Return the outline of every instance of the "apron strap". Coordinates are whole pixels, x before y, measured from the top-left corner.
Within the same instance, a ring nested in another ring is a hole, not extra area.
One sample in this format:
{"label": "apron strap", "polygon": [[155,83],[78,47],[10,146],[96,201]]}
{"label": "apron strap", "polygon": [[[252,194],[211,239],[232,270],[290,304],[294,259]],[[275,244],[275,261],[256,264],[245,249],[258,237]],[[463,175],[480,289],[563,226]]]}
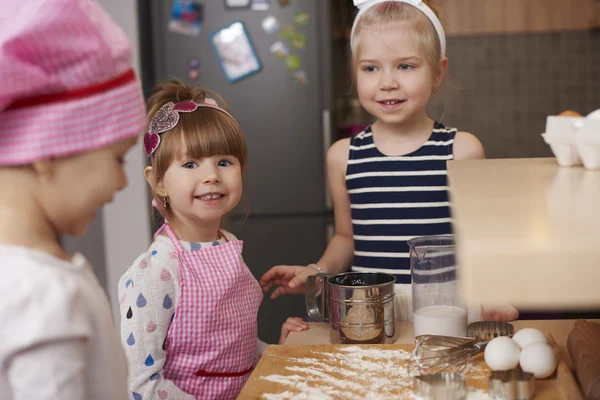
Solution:
{"label": "apron strap", "polygon": [[[175,248],[180,252],[184,251],[179,240],[173,231],[168,221],[167,222],[166,218],[164,224],[155,232],[154,237],[155,238],[164,230],[167,235],[171,240]],[[229,242],[229,240],[225,234],[219,229],[219,235],[225,239],[225,242]]]}
{"label": "apron strap", "polygon": [[173,231],[169,223],[165,219],[165,223],[159,229],[155,235],[155,238],[163,229],[172,242],[174,246],[177,250],[178,252],[182,252],[184,251],[179,240]]}
{"label": "apron strap", "polygon": [[229,242],[228,238],[227,237],[223,232],[223,231],[219,229],[218,233],[221,238],[222,236],[225,240],[225,242]]}

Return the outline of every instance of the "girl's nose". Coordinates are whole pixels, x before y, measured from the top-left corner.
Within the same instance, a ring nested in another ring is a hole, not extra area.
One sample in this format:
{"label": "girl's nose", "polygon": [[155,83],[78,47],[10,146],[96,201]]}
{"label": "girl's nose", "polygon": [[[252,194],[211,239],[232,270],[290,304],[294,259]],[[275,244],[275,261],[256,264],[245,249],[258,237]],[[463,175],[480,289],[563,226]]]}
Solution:
{"label": "girl's nose", "polygon": [[389,75],[385,75],[387,76],[384,76],[380,83],[380,90],[388,91],[392,90],[396,90],[399,88],[399,84],[395,76]]}
{"label": "girl's nose", "polygon": [[215,184],[220,182],[220,178],[217,170],[215,169],[211,169],[211,170],[207,172],[203,180],[204,184]]}
{"label": "girl's nose", "polygon": [[117,185],[117,192],[119,192],[123,190],[127,187],[128,183],[128,178],[126,173],[123,168],[122,172],[121,170],[121,175],[119,178]]}

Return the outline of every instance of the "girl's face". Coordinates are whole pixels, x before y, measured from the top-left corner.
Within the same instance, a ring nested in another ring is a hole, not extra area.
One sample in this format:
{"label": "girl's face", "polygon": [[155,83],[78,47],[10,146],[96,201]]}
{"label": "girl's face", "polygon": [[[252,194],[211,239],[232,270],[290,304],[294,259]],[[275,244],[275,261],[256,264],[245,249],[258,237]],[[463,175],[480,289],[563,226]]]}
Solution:
{"label": "girl's face", "polygon": [[441,79],[434,79],[434,71],[416,45],[410,21],[389,23],[384,26],[366,26],[361,29],[357,61],[356,81],[359,100],[365,109],[383,123],[395,126],[403,126],[426,116],[426,108],[431,96],[433,89]]}
{"label": "girl's face", "polygon": [[174,160],[168,168],[163,178],[159,183],[157,193],[162,196],[168,197],[168,206],[173,214],[173,222],[177,222],[192,226],[198,223],[205,224],[214,224],[218,227],[223,216],[229,212],[239,203],[242,193],[242,168],[237,157],[230,155],[218,155],[196,159],[190,158],[183,152],[182,155]]}
{"label": "girl's face", "polygon": [[88,224],[95,218],[97,209],[112,201],[116,193],[127,187],[127,178],[124,167],[124,160],[126,154],[136,142],[138,138],[130,138],[88,153],[52,160],[51,171],[48,177],[42,180],[40,186],[40,193],[44,210],[50,222],[58,233],[62,235],[81,236],[86,232]]}

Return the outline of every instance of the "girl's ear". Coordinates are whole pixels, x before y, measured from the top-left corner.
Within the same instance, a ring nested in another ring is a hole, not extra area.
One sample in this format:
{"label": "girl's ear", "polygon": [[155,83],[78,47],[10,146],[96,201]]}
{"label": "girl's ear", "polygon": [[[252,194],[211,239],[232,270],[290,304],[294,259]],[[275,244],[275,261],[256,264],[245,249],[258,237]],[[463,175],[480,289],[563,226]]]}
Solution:
{"label": "girl's ear", "polygon": [[446,73],[448,66],[448,57],[444,57],[438,62],[437,67],[435,72],[436,76],[435,75],[434,80],[433,85],[434,89],[439,87],[442,83]]}
{"label": "girl's ear", "polygon": [[163,185],[162,180],[157,180],[152,166],[147,166],[144,171],[145,178],[152,189],[155,193],[161,197],[169,197]]}

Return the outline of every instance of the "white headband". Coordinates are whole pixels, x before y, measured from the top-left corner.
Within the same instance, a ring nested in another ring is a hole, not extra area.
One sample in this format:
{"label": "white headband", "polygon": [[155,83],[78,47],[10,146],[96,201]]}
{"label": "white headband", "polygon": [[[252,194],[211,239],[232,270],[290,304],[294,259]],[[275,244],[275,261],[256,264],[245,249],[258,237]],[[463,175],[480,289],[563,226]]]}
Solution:
{"label": "white headband", "polygon": [[440,40],[441,52],[441,57],[445,56],[446,48],[446,43],[445,34],[441,22],[431,8],[426,5],[422,0],[354,0],[354,4],[359,10],[352,27],[351,38],[351,45],[354,39],[354,33],[356,28],[357,22],[365,11],[369,8],[375,5],[388,1],[392,1],[406,3],[415,7],[425,14],[429,18],[438,34]]}

